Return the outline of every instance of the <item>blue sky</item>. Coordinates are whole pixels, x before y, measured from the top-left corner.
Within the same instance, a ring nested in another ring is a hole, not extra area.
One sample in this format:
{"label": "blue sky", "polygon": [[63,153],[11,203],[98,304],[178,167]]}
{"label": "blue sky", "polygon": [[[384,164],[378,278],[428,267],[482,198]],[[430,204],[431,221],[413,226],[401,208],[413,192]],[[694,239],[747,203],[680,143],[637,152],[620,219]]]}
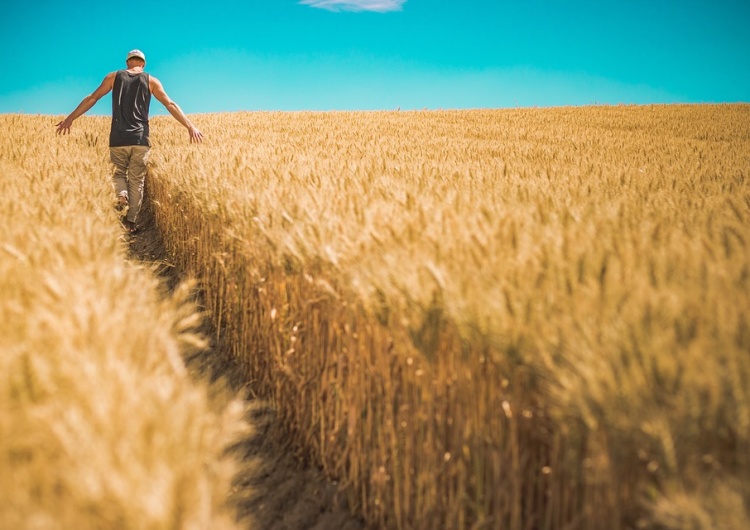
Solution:
{"label": "blue sky", "polygon": [[[126,51],[137,47],[147,54],[147,70],[162,81],[167,92],[188,114],[245,110],[351,110],[445,108],[493,108],[631,103],[659,103],[750,102],[750,0],[637,0],[612,2],[581,0],[291,0],[102,2],[37,0],[33,2],[6,2],[0,10],[0,41],[4,65],[0,83],[0,113],[66,114],[97,87],[106,73],[123,67]],[[89,114],[109,114],[110,98],[105,96]],[[163,106],[153,100],[152,114],[164,114]]]}

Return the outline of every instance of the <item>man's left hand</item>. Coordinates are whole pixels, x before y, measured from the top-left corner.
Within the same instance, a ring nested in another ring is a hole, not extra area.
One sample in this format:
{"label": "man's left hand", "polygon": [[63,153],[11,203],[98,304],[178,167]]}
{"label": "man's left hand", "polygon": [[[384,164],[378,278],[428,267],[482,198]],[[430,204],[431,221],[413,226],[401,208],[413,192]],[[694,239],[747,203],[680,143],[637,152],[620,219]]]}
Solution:
{"label": "man's left hand", "polygon": [[203,135],[200,130],[194,127],[190,128],[189,127],[190,142],[193,143],[201,143],[203,139]]}

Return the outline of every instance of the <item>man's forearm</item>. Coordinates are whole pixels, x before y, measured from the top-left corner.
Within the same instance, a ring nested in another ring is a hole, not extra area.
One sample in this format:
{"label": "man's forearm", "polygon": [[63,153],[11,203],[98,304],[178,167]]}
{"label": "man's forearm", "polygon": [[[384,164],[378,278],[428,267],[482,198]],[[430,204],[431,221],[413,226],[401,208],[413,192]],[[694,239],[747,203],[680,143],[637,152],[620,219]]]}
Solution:
{"label": "man's forearm", "polygon": [[170,114],[179,122],[184,126],[189,129],[194,128],[194,126],[187,117],[181,109],[175,102],[170,102],[166,107]]}
{"label": "man's forearm", "polygon": [[89,95],[84,98],[81,102],[67,118],[71,122],[79,117],[84,114],[94,106],[98,100],[93,95]]}

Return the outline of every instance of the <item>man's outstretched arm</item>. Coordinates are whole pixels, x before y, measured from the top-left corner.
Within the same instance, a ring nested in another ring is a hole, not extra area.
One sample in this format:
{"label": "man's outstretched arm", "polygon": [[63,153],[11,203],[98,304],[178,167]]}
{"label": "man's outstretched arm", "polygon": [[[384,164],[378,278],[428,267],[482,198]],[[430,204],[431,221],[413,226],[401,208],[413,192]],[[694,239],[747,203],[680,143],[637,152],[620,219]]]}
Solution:
{"label": "man's outstretched arm", "polygon": [[191,144],[193,142],[199,143],[203,140],[203,135],[187,117],[178,105],[168,97],[160,81],[154,77],[150,75],[150,86],[153,96],[161,103],[162,103],[172,116],[185,127],[188,129]]}
{"label": "man's outstretched arm", "polygon": [[71,114],[67,116],[64,120],[56,124],[57,128],[57,134],[68,134],[73,121],[92,108],[98,100],[112,90],[116,73],[112,72],[106,76],[98,88],[91,94],[86,96]]}

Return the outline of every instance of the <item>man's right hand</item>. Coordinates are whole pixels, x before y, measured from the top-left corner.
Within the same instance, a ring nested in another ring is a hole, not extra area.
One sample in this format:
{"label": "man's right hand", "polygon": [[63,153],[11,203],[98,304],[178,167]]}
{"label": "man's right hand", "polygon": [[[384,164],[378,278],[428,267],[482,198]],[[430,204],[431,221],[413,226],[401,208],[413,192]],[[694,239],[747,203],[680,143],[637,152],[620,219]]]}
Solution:
{"label": "man's right hand", "polygon": [[69,134],[72,123],[72,119],[67,118],[62,121],[56,124],[57,130],[56,132],[58,135],[63,134]]}

